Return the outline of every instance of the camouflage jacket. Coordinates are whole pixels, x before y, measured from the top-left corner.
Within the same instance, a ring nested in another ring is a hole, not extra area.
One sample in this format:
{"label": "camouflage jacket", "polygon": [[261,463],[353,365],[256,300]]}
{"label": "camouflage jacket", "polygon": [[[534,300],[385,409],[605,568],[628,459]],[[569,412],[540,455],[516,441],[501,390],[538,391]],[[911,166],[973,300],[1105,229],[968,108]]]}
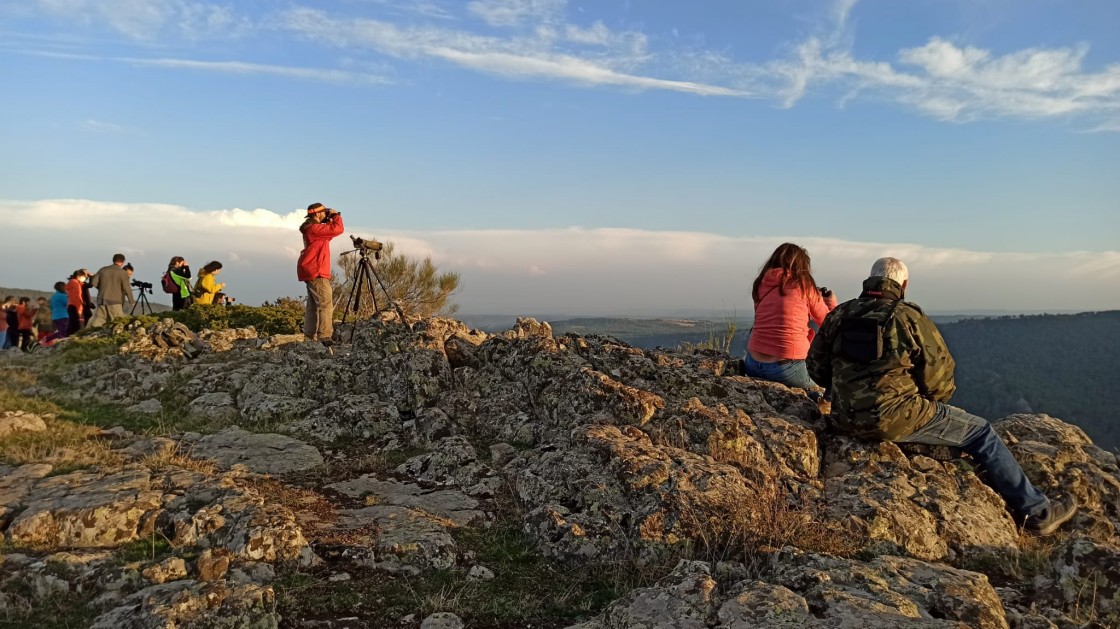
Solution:
{"label": "camouflage jacket", "polygon": [[935,402],[948,402],[955,390],[954,373],[955,363],[936,327],[917,306],[902,300],[902,288],[897,282],[884,278],[868,278],[859,298],[841,304],[829,314],[811,345],[807,360],[810,378],[832,389],[833,420],[841,430],[851,435],[889,440],[905,437],[928,423],[936,411]]}

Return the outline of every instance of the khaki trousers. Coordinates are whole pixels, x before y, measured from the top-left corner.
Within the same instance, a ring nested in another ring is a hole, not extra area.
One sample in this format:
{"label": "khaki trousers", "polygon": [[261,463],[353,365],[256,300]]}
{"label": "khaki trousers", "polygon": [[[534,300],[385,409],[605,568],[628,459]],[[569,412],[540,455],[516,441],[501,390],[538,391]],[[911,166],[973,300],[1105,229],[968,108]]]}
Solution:
{"label": "khaki trousers", "polygon": [[101,327],[110,323],[114,320],[126,317],[123,304],[100,304],[94,311],[93,316],[89,322],[87,327],[94,328]]}
{"label": "khaki trousers", "polygon": [[307,288],[307,297],[303,332],[307,338],[313,340],[331,340],[333,335],[333,303],[331,283],[329,278],[316,278],[306,282]]}

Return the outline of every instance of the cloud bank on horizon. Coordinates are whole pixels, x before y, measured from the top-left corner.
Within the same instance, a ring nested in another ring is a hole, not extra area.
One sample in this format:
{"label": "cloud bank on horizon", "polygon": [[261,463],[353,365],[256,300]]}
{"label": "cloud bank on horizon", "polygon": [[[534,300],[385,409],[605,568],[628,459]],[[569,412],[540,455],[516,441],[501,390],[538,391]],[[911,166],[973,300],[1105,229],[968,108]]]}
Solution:
{"label": "cloud bank on horizon", "polygon": [[[868,53],[861,43],[857,0],[794,5],[808,14],[792,39],[768,49],[766,59],[731,53],[728,46],[707,44],[703,34],[645,32],[642,17],[628,18],[629,7],[611,21],[592,13],[606,6],[582,5],[561,0],[372,0],[362,3],[330,3],[307,0],[285,5],[184,0],[134,0],[127,2],[81,0],[1,0],[0,26],[47,22],[81,29],[87,36],[10,33],[4,48],[31,55],[70,56],[77,60],[156,66],[175,71],[281,75],[300,80],[386,85],[398,82],[393,65],[402,62],[429,62],[514,80],[558,82],[579,86],[683,92],[702,96],[765,99],[788,109],[819,95],[847,107],[862,100],[890,102],[941,121],[964,122],[994,118],[1027,120],[1060,119],[1076,121],[1082,131],[1113,132],[1120,128],[1120,61],[1089,63],[1092,44],[1035,45],[996,51],[937,34],[908,45]],[[163,53],[192,43],[222,40],[273,44],[291,37],[323,51],[334,51],[336,67],[258,62],[254,59],[176,58]],[[93,50],[88,38],[105,34],[147,55],[115,55]]]}
{"label": "cloud bank on horizon", "polygon": [[[904,259],[912,271],[910,297],[926,309],[938,312],[992,310],[1026,311],[1108,310],[1120,307],[1120,251],[1053,253],[971,251],[907,244],[857,242],[823,238],[733,237],[707,233],[576,227],[532,230],[479,229],[475,230],[389,231],[348,217],[346,233],[393,241],[404,255],[432,258],[441,269],[461,272],[461,290],[455,297],[464,314],[656,315],[672,312],[753,312],[748,295],[751,280],[774,247],[788,239],[809,249],[818,283],[834,288],[842,300],[856,296],[873,260],[886,254]],[[212,259],[222,260],[230,294],[249,305],[285,295],[301,295],[304,287],[295,280],[295,259],[302,244],[297,229],[305,212],[231,209],[202,211],[166,204],[126,204],[73,199],[29,201],[0,200],[0,215],[7,217],[7,246],[0,286],[45,290],[78,267],[96,268],[108,263],[111,254],[122,251],[137,268],[137,277],[156,282],[172,256],[182,255],[197,268]],[[348,249],[348,239],[340,237],[331,243],[334,256]],[[53,225],[47,238],[42,225]]]}

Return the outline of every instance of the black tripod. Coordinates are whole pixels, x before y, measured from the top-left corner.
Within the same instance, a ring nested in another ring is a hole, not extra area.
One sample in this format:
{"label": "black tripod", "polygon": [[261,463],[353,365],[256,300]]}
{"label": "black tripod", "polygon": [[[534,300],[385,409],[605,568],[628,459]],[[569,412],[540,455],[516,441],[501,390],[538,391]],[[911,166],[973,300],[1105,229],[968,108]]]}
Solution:
{"label": "black tripod", "polygon": [[[375,258],[380,259],[380,252],[366,247],[360,247],[342,254],[343,255],[358,253],[357,272],[353,279],[346,306],[340,324],[345,324],[350,313],[354,313],[356,317],[360,309],[363,290],[367,290],[373,302],[374,310],[372,317],[385,310],[379,306],[373,282],[375,279],[389,301],[387,306],[395,310],[403,323],[407,323],[403,310],[399,305],[391,301],[388,290],[376,271],[375,265],[370,259],[370,252],[374,253]],[[353,329],[351,329],[351,342],[353,338]]]}
{"label": "black tripod", "polygon": [[136,309],[139,305],[141,315],[148,314],[155,314],[147,297],[147,293],[151,291],[151,289],[143,286],[140,286],[139,295],[132,307],[128,316],[135,316]]}

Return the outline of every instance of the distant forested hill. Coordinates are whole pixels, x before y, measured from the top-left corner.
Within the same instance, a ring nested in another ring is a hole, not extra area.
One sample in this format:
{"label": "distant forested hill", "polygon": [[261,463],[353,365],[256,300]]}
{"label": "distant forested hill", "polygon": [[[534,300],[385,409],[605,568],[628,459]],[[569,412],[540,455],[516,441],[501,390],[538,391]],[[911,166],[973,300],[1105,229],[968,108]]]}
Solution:
{"label": "distant forested hill", "polygon": [[700,344],[712,338],[722,339],[726,337],[730,324],[734,323],[735,331],[730,353],[741,355],[745,352],[746,334],[750,327],[750,321],[715,321],[680,319],[645,319],[614,317],[590,317],[555,321],[551,322],[555,334],[605,335],[617,338],[637,347],[647,349],[660,347],[672,349],[685,343]]}
{"label": "distant forested hill", "polygon": [[1120,407],[1111,395],[1120,388],[1120,310],[1069,315],[1030,315],[984,319],[967,319],[938,325],[957,363],[956,380],[958,389],[951,403],[980,416],[995,419],[1014,412],[1033,412],[1046,413],[1078,425],[1102,448],[1114,451],[1120,448]]}

